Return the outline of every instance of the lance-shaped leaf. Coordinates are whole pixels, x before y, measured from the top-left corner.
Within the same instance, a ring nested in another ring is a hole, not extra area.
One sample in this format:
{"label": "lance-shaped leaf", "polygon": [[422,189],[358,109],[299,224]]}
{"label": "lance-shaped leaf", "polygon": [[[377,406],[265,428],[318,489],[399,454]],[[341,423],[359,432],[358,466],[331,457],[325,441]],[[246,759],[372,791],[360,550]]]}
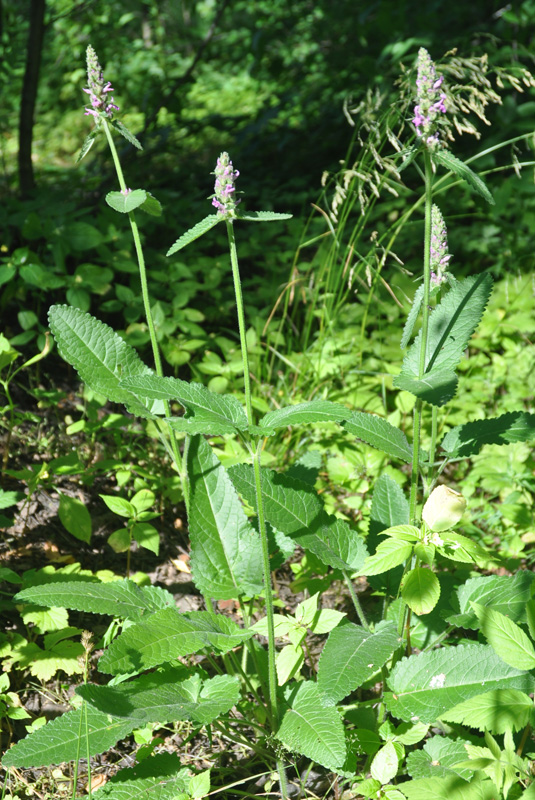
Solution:
{"label": "lance-shaped leaf", "polygon": [[136,765],[132,768],[124,769],[109,779],[104,787],[99,788],[99,800],[103,798],[107,800],[176,800],[193,797],[189,791],[192,778],[189,768],[183,766],[179,756],[171,753],[158,753],[147,758]]}
{"label": "lance-shaped leaf", "polygon": [[182,614],[175,608],[165,608],[125,630],[112,642],[99,661],[101,671],[113,674],[134,672],[155,667],[183,656],[190,655],[206,648],[213,652],[224,653],[251,637],[253,633],[242,629],[228,618],[218,615],[215,619],[207,612],[191,612]]}
{"label": "lance-shaped leaf", "polygon": [[[376,482],[373,492],[368,535],[366,539],[366,544],[370,552],[375,552],[379,543],[384,540],[379,536],[385,529],[409,522],[409,504],[400,486],[388,474],[382,474]],[[390,594],[396,595],[401,577],[401,566],[378,576],[372,576],[370,582],[374,588],[384,587]]]}
{"label": "lance-shaped leaf", "polygon": [[482,731],[487,730],[494,734],[502,734],[508,731],[517,731],[534,722],[534,715],[533,702],[527,694],[513,689],[495,689],[462,702],[443,714],[440,718],[448,722],[458,723]]}
{"label": "lance-shaped leaf", "polygon": [[91,148],[96,138],[98,130],[95,128],[85,139],[80,152],[76,160],[76,163],[79,163],[87,154]]}
{"label": "lance-shaped leaf", "polygon": [[78,687],[77,692],[92,706],[102,711],[112,712],[115,717],[123,717],[137,719],[144,725],[156,722],[160,724],[182,720],[190,720],[203,724],[208,724],[220,715],[229,711],[238,701],[240,694],[239,683],[235,677],[227,675],[218,676],[203,681],[199,674],[188,675],[186,668],[169,668],[114,686],[97,686],[89,683]]}
{"label": "lance-shaped leaf", "polygon": [[323,703],[328,706],[336,704],[378,672],[393,654],[400,642],[396,626],[392,623],[382,623],[375,632],[367,631],[362,627],[343,620],[330,634],[321,654],[318,669],[318,687],[322,696]]}
{"label": "lance-shaped leaf", "polygon": [[191,544],[191,568],[195,584],[202,593],[217,599],[229,599],[244,595],[258,595],[262,590],[262,560],[259,534],[250,523],[228,474],[206,440],[198,435],[191,440],[189,451],[190,503],[188,516]]}
{"label": "lance-shaped leaf", "polygon": [[531,670],[535,669],[535,649],[529,638],[519,626],[503,614],[494,609],[486,607],[478,603],[471,602],[472,607],[479,621],[481,630],[496,653],[508,664],[518,669]]}
{"label": "lance-shaped leaf", "polygon": [[292,218],[293,214],[268,211],[253,211],[237,215],[237,219],[243,220],[260,222],[265,221],[278,221]]}
{"label": "lance-shaped leaf", "polygon": [[343,767],[346,757],[346,744],[342,720],[336,708],[323,705],[317,684],[307,681],[291,686],[285,694],[290,708],[285,713],[276,736],[288,749],[301,754],[333,771],[339,770]]}
{"label": "lance-shaped leaf", "polygon": [[404,350],[408,345],[422,305],[424,294],[424,285],[420,284],[416,290],[411,308],[404,326],[400,347]]}
{"label": "lance-shaped leaf", "polygon": [[140,359],[135,350],[129,345],[110,327],[80,309],[64,305],[55,305],[50,308],[48,316],[50,328],[57,342],[60,355],[77,370],[81,378],[90,388],[106,397],[111,401],[124,404],[130,412],[139,416],[149,417],[163,410],[161,403],[157,401],[146,401],[134,392],[121,387],[120,382],[123,377],[150,375],[151,371]]}
{"label": "lance-shaped leaf", "polygon": [[346,407],[340,404],[325,400],[315,400],[281,408],[267,413],[259,422],[259,427],[274,428],[286,427],[291,425],[333,421],[340,422],[347,418],[351,413]]}
{"label": "lance-shaped leaf", "polygon": [[[281,473],[263,469],[261,475],[261,485],[266,519],[275,529],[291,537],[301,546],[317,555],[324,563],[336,569],[354,571],[360,568],[367,554],[367,550],[361,537],[344,522],[326,513],[316,492],[310,485]],[[238,490],[250,505],[255,505],[256,492],[252,468],[246,465],[236,465],[229,470],[232,481]]]}
{"label": "lance-shaped leaf", "polygon": [[393,383],[399,388],[407,390],[424,400],[438,406],[442,405],[454,396],[457,385],[457,377],[454,371],[461,359],[470,339],[480,320],[489,298],[492,287],[492,279],[487,273],[457,281],[430,315],[423,376],[419,372],[422,333],[421,329],[405,357],[400,374]]}
{"label": "lance-shaped leaf", "polygon": [[472,606],[472,601],[494,609],[506,615],[515,622],[524,622],[526,618],[526,608],[532,594],[531,588],[535,575],[527,570],[517,572],[514,576],[503,576],[493,575],[471,578],[459,587],[451,601],[455,608],[455,612],[445,617],[446,621],[455,626],[474,630],[479,627],[478,620]]}
{"label": "lance-shaped leaf", "polygon": [[483,445],[488,444],[506,445],[515,442],[526,442],[535,440],[535,415],[521,410],[504,414],[496,418],[478,420],[455,427],[447,433],[440,445],[449,458],[468,457],[472,456],[479,452]]}
{"label": "lance-shaped leaf", "polygon": [[141,150],[143,149],[141,144],[135,136],[124,124],[124,123],[117,119],[113,119],[111,122],[112,126],[130,143],[138,149]]}
{"label": "lance-shaped leaf", "polygon": [[392,457],[401,459],[408,464],[412,461],[412,451],[404,433],[384,419],[376,415],[357,411],[347,413],[343,426],[347,431],[368,444]]}
{"label": "lance-shaped leaf", "polygon": [[222,217],[216,214],[214,215],[210,215],[205,218],[179,237],[165,255],[170,256],[177,252],[201,236],[212,228],[217,224],[222,221]]}
{"label": "lance-shaped leaf", "polygon": [[455,174],[467,183],[482,197],[490,204],[494,204],[494,200],[488,188],[481,178],[465,163],[455,156],[448,150],[437,148],[433,153],[432,157],[434,162],[440,164]]}
{"label": "lance-shaped leaf", "polygon": [[58,583],[52,583],[30,587],[19,592],[15,600],[52,608],[57,607],[79,610],[85,612],[109,615],[137,621],[167,606],[174,605],[173,595],[158,587],[140,587],[130,579],[105,583],[70,581]]}
{"label": "lance-shaped leaf", "polygon": [[172,418],[168,420],[172,427],[192,434],[197,433],[217,434],[232,433],[236,430],[246,430],[248,422],[243,408],[236,397],[232,395],[221,395],[211,391],[201,384],[187,382],[180,379],[150,375],[126,380],[124,384],[125,388],[147,398],[165,400],[177,400],[187,411],[185,418]]}
{"label": "lance-shaped leaf", "polygon": [[512,667],[499,658],[489,645],[471,644],[425,653],[403,659],[396,664],[388,680],[389,689],[393,690],[385,695],[386,704],[392,714],[406,721],[416,718],[425,723],[430,723],[462,701],[494,689],[511,688],[529,693],[533,691],[535,680],[531,674]]}
{"label": "lance-shaped leaf", "polygon": [[[12,747],[2,758],[2,764],[5,768],[13,766],[27,768],[61,763],[74,760],[79,757],[80,753],[94,755],[104,752],[139,726],[139,721],[116,717],[86,705],[87,706],[69,712],[49,722]],[[80,751],[79,746],[80,736],[82,740]]]}

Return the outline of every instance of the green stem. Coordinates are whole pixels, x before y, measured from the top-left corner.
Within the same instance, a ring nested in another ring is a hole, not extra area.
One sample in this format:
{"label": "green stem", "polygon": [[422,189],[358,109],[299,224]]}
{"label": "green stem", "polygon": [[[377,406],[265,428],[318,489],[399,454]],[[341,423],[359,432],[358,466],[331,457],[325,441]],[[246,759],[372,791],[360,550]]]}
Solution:
{"label": "green stem", "polygon": [[366,619],[360,602],[350,577],[346,570],[342,570],[343,575],[356,611],[358,617],[362,626],[363,626],[365,630],[369,631],[370,629]]}

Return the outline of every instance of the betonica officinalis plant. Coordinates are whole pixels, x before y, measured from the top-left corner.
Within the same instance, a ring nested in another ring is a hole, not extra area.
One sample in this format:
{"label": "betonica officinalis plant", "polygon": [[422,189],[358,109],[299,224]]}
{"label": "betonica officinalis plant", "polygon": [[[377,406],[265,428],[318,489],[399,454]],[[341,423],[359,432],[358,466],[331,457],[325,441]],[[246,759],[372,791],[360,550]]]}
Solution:
{"label": "betonica officinalis plant", "polygon": [[[20,741],[3,758],[4,767],[33,767],[94,757],[141,727],[168,728],[187,721],[194,732],[222,736],[232,749],[223,766],[214,750],[212,772],[184,763],[180,752],[156,752],[110,779],[98,794],[107,798],[198,798],[212,793],[226,797],[291,796],[313,765],[327,776],[325,794],[393,800],[535,798],[531,761],[535,667],[535,605],[532,573],[496,574],[500,559],[468,531],[462,487],[448,485],[449,465],[477,454],[486,443],[505,445],[534,439],[535,415],[519,409],[455,426],[442,436],[438,415],[457,393],[459,367],[493,290],[488,272],[457,279],[444,218],[433,192],[439,174],[450,173],[488,204],[494,200],[484,181],[448,148],[449,86],[425,49],[420,48],[416,67],[411,135],[397,158],[399,172],[410,169],[421,179],[424,230],[422,279],[400,338],[404,356],[392,386],[415,397],[412,440],[385,418],[330,401],[328,396],[255,415],[238,253],[248,222],[278,222],[289,215],[243,209],[238,188],[239,171],[225,151],[216,159],[213,212],[180,236],[166,254],[171,258],[201,236],[226,232],[235,292],[237,323],[243,366],[243,395],[214,393],[202,385],[164,376],[155,334],[136,210],[159,215],[161,205],[147,190],[127,187],[112,135],[117,131],[136,147],[141,145],[116,116],[117,108],[94,51],[88,47],[88,114],[96,123],[81,152],[85,156],[97,134],[107,137],[120,187],[106,196],[107,205],[128,217],[136,252],[153,361],[149,366],[113,329],[76,307],[56,305],[49,310],[50,328],[61,354],[91,388],[157,426],[181,479],[188,517],[193,581],[204,599],[205,611],[179,612],[169,591],[124,580],[110,583],[72,581],[33,586],[18,593],[17,601],[112,616],[125,624],[98,660],[99,681],[78,686],[76,708]],[[373,486],[369,530],[365,538],[345,519],[328,513],[306,460],[284,472],[266,468],[261,461],[264,444],[286,427],[327,423],[340,425],[350,441],[357,439],[382,452],[411,476],[408,493],[385,471]],[[298,552],[310,555],[339,575],[350,599],[350,613],[326,607],[319,592],[306,597],[286,614],[271,576]],[[214,437],[237,437],[248,454],[248,461],[225,469],[210,444]],[[222,614],[216,603],[235,600],[236,616]],[[363,603],[362,586],[372,587]]]}

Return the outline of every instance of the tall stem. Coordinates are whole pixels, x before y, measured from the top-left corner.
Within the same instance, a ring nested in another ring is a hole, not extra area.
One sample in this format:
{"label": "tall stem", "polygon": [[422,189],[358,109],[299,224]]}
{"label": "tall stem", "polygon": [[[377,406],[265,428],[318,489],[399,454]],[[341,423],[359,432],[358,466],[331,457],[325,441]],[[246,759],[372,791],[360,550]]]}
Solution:
{"label": "tall stem", "polygon": [[244,388],[247,418],[250,425],[254,422],[253,416],[251,387],[245,323],[243,300],[234,232],[232,220],[226,220],[226,224],[229,243],[231,263],[235,292],[240,340],[244,373]]}

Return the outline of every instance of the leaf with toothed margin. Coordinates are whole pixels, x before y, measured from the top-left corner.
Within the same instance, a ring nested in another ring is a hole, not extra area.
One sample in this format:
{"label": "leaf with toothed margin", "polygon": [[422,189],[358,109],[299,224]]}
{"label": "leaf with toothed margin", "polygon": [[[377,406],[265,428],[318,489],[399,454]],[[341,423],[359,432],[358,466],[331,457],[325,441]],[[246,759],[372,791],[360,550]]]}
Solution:
{"label": "leaf with toothed margin", "polygon": [[237,213],[237,219],[242,220],[259,222],[266,221],[278,221],[292,218],[294,215],[287,213],[283,213],[268,211],[253,211],[241,214]]}
{"label": "leaf with toothed margin", "polygon": [[224,219],[218,214],[208,216],[180,236],[170,248],[166,254],[166,256],[170,256],[182,249],[186,246],[200,237]]}

